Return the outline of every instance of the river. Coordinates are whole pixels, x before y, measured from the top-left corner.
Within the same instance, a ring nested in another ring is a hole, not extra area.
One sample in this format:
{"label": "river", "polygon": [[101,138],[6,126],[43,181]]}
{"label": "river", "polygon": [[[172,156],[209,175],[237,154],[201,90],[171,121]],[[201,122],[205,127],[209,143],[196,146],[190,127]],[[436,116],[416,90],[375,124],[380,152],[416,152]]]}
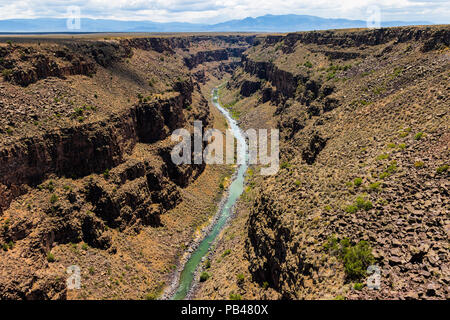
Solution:
{"label": "river", "polygon": [[228,190],[223,196],[227,198],[220,202],[224,204],[219,208],[220,211],[214,225],[208,235],[202,241],[191,255],[181,272],[177,291],[172,298],[174,300],[180,300],[185,299],[194,282],[194,276],[203,259],[208,252],[210,248],[232,214],[233,207],[243,192],[245,175],[248,165],[248,150],[246,140],[235,119],[233,119],[228,111],[220,105],[218,97],[218,88],[212,90],[212,102],[217,109],[226,117],[229,127],[238,142],[242,147],[238,149],[238,161],[239,165],[237,171],[234,175]]}

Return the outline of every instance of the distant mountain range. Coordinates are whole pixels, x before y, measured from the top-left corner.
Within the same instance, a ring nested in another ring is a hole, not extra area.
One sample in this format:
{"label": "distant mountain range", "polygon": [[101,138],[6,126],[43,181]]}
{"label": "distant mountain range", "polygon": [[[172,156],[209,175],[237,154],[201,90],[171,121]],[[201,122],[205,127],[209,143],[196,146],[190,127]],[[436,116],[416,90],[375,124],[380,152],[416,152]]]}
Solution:
{"label": "distant mountain range", "polygon": [[[75,32],[79,33],[90,32],[287,32],[330,29],[353,28],[363,28],[367,26],[364,20],[334,19],[322,18],[314,16],[304,15],[295,15],[267,15],[255,18],[250,17],[240,20],[232,20],[216,24],[196,24],[179,22],[167,23],[160,23],[149,21],[127,21],[81,18],[81,29],[77,30],[69,30],[66,24],[67,20],[58,18],[18,19],[0,20],[0,33],[48,33]],[[434,24],[426,21],[383,21],[380,26],[385,27],[413,25],[427,25]]]}

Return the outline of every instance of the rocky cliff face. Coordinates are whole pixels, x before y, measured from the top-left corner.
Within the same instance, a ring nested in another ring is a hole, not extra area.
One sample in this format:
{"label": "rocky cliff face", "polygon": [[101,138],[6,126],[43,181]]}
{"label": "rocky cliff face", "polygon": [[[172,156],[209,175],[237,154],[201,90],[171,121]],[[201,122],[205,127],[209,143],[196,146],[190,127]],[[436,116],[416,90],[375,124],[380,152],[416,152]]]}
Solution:
{"label": "rocky cliff face", "polygon": [[[145,227],[162,228],[161,215],[175,208],[182,200],[182,190],[194,182],[205,169],[205,165],[191,165],[177,166],[172,163],[170,153],[174,144],[169,137],[176,128],[192,128],[192,120],[201,120],[205,128],[212,126],[208,103],[189,69],[205,62],[218,63],[242,52],[251,39],[243,37],[180,38],[141,38],[114,40],[50,41],[37,44],[15,43],[1,46],[3,78],[0,100],[5,109],[1,110],[3,119],[8,126],[3,128],[0,149],[0,209],[1,225],[0,242],[3,246],[0,258],[0,297],[4,299],[58,299],[67,297],[64,266],[53,264],[52,251],[56,247],[83,245],[113,256],[124,248],[116,241],[140,233]],[[26,107],[31,109],[48,95],[52,107],[34,108],[31,123],[35,127],[30,129],[30,120],[20,121],[22,103],[30,101]],[[216,42],[232,47],[217,50]],[[196,48],[198,42],[202,42],[202,52]],[[178,70],[171,70],[172,65],[178,63]]]}
{"label": "rocky cliff face", "polygon": [[[292,299],[342,298],[349,299],[444,299],[449,297],[448,242],[448,137],[448,112],[449,26],[431,27],[411,27],[371,30],[307,32],[259,38],[254,47],[244,53],[242,67],[237,69],[222,94],[222,103],[231,105],[243,127],[279,127],[281,137],[281,168],[277,175],[269,177],[252,176],[241,206],[239,217],[229,228],[234,231],[232,238],[228,230],[218,246],[223,250],[227,247],[233,252],[225,259],[218,250],[211,258],[211,278],[202,285],[198,297],[228,298],[230,294],[239,294],[244,298],[278,297]],[[367,266],[376,265],[381,274],[379,291],[366,287]],[[236,231],[246,227],[247,234],[241,237]],[[217,285],[218,279],[227,283]],[[233,281],[237,277],[246,280]]]}
{"label": "rocky cliff face", "polygon": [[[1,182],[7,189],[11,190],[11,199],[15,195],[13,190],[19,191],[22,185],[28,185],[35,186],[51,173],[68,176],[83,177],[93,173],[101,173],[123,162],[125,154],[130,152],[138,142],[151,143],[162,140],[168,137],[172,131],[186,124],[182,110],[187,106],[186,104],[191,98],[193,87],[191,82],[188,92],[184,92],[185,96],[178,92],[173,92],[166,98],[137,104],[122,114],[118,114],[97,123],[91,123],[63,129],[37,137],[23,138],[11,145],[1,148]],[[2,196],[5,202],[1,209],[5,209],[9,205],[8,197]]]}
{"label": "rocky cliff face", "polygon": [[[397,298],[443,298],[449,295],[445,285],[450,275],[447,269],[449,253],[444,244],[448,237],[445,206],[448,201],[448,185],[442,183],[448,173],[442,173],[448,160],[447,132],[441,117],[449,117],[442,100],[449,88],[444,83],[448,69],[448,28],[395,28],[373,31],[351,32],[331,32],[291,34],[274,43],[263,45],[269,48],[277,47],[293,61],[301,54],[304,60],[299,59],[297,72],[279,71],[283,64],[282,59],[271,62],[245,60],[243,70],[269,82],[284,98],[278,100],[276,114],[280,114],[279,126],[285,138],[285,157],[289,164],[278,177],[269,179],[263,185],[261,194],[256,198],[249,216],[247,249],[252,276],[260,283],[267,282],[286,298],[317,297],[325,295],[342,280],[344,288],[364,279],[356,275],[345,255],[343,275],[327,277],[332,259],[341,259],[325,250],[333,234],[340,239],[348,238],[357,248],[361,241],[367,241],[373,248],[373,256],[382,273],[381,290],[370,289],[342,291],[347,298],[370,297]],[[419,116],[418,105],[427,104],[427,115]],[[416,132],[414,137],[404,140],[410,134],[397,132],[403,128]],[[419,131],[429,132],[429,140],[421,140]],[[361,75],[367,67],[375,76]],[[314,188],[316,178],[321,181],[322,188]],[[445,152],[423,153],[426,148]],[[414,166],[424,168],[426,172],[418,173]],[[322,67],[324,59],[329,61],[330,67]],[[358,155],[357,148],[364,148],[363,155]],[[324,69],[328,73],[321,75],[316,72]],[[363,273],[369,265],[362,263]],[[287,206],[288,199],[297,199]],[[300,109],[305,115],[297,116]],[[313,287],[321,287],[322,293]],[[384,165],[382,158],[389,159]],[[374,143],[369,143],[372,135]],[[304,47],[311,51],[303,52]]]}

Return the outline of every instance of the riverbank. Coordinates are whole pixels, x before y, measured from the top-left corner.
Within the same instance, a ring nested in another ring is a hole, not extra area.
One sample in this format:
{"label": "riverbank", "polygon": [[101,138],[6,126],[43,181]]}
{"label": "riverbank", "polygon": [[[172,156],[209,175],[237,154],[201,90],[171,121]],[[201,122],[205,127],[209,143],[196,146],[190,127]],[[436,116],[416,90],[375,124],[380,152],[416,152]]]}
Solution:
{"label": "riverbank", "polygon": [[[238,166],[231,180],[230,186],[220,202],[219,209],[213,221],[204,232],[204,239],[200,241],[194,241],[189,249],[185,254],[176,273],[174,274],[175,280],[166,291],[163,298],[182,299],[189,297],[192,291],[192,283],[194,283],[198,274],[200,265],[204,260],[205,255],[209,252],[217,236],[222,230],[227,223],[233,211],[236,202],[242,194],[247,166],[247,149],[245,139],[237,123],[231,116],[218,102],[218,89],[213,88],[212,103],[225,117],[231,130],[239,143],[244,147],[239,150],[238,159],[243,159],[243,163]],[[181,268],[182,264],[185,267]]]}
{"label": "riverbank", "polygon": [[[229,186],[223,193],[222,198],[219,203],[218,208],[216,214],[212,218],[208,226],[201,230],[200,236],[197,236],[188,246],[183,256],[179,261],[177,265],[175,273],[171,277],[170,286],[165,290],[163,296],[162,294],[161,300],[167,300],[172,299],[177,292],[180,282],[180,276],[190,258],[191,258],[193,253],[211,232],[213,228],[216,224],[220,217],[220,214],[223,209],[227,199],[229,195]],[[238,171],[238,167],[231,177],[231,182],[236,178]],[[194,279],[198,276],[198,267],[197,270],[194,274]],[[189,290],[186,297],[190,296],[191,290]]]}

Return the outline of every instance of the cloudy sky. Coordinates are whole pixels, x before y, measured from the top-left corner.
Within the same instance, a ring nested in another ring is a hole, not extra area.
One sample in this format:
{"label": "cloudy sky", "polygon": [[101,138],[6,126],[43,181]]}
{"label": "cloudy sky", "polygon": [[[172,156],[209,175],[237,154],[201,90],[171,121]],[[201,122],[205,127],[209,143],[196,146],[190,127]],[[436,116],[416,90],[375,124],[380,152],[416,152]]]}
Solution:
{"label": "cloudy sky", "polygon": [[68,6],[80,6],[82,17],[127,20],[148,20],[160,22],[174,22],[172,21],[203,23],[215,23],[233,19],[241,19],[249,16],[255,17],[267,14],[306,14],[329,18],[344,18],[365,20],[367,16],[367,8],[372,5],[376,5],[380,7],[382,14],[382,20],[423,21],[428,21],[436,23],[450,23],[450,0],[92,0],[88,1],[74,0],[0,0],[0,19],[66,17]]}

